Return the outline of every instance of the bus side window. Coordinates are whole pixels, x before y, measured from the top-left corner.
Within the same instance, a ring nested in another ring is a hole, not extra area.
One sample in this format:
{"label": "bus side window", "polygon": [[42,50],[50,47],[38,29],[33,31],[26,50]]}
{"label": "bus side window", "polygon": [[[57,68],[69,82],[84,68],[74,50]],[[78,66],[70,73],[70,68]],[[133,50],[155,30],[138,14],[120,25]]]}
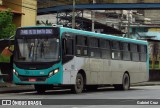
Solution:
{"label": "bus side window", "polygon": [[126,42],[122,43],[123,51],[123,60],[129,60],[127,61],[131,60],[131,56],[130,52],[129,43],[124,43]]}
{"label": "bus side window", "polygon": [[111,53],[112,59],[121,60],[122,58],[122,54],[120,50],[121,50],[120,47],[120,42],[118,41],[112,41],[112,55]]}
{"label": "bus side window", "polygon": [[111,55],[110,52],[111,54],[110,47],[110,41],[105,39],[100,39],[100,43],[101,53],[101,57],[104,59],[111,59]]}
{"label": "bus side window", "polygon": [[88,40],[87,37],[82,35],[77,35],[76,38],[76,55],[79,56],[88,56],[88,42],[87,44]]}
{"label": "bus side window", "polygon": [[73,45],[73,39],[67,39],[66,41],[65,50],[65,54],[68,55],[73,55],[73,51],[74,53],[73,48],[74,43]]}
{"label": "bus side window", "polygon": [[147,49],[145,45],[140,45],[140,61],[142,62],[146,62],[147,58],[147,54],[145,53],[147,53]]}
{"label": "bus side window", "polygon": [[132,61],[134,61],[138,62],[140,58],[139,57],[139,51],[138,53],[139,48],[138,50],[138,45],[136,44],[130,44],[131,55]]}

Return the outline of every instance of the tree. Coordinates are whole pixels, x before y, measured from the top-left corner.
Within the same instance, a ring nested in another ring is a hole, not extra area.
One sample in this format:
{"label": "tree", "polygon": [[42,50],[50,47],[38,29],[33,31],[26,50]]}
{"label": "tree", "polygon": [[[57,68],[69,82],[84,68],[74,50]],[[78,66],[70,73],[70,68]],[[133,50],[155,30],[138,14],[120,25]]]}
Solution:
{"label": "tree", "polygon": [[13,35],[14,35],[16,28],[15,23],[14,25],[12,21],[13,19],[13,12],[12,14],[10,9],[9,9],[5,11],[1,11],[0,14],[0,39],[4,38],[8,38]]}

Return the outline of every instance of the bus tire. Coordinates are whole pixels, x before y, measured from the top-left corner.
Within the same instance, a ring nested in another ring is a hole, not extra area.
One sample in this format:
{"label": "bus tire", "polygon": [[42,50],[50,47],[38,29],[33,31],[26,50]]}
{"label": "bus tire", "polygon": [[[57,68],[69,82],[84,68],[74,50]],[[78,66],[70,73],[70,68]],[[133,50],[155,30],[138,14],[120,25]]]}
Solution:
{"label": "bus tire", "polygon": [[130,86],[130,78],[128,74],[129,73],[124,73],[122,80],[122,84],[118,84],[114,85],[115,89],[120,90],[129,90]]}
{"label": "bus tire", "polygon": [[84,86],[84,79],[81,73],[78,73],[76,77],[76,84],[72,87],[71,91],[72,89],[72,92],[77,93],[75,94],[82,93]]}
{"label": "bus tire", "polygon": [[44,86],[43,88],[43,85],[34,85],[34,87],[38,94],[42,94],[45,93],[46,90]]}

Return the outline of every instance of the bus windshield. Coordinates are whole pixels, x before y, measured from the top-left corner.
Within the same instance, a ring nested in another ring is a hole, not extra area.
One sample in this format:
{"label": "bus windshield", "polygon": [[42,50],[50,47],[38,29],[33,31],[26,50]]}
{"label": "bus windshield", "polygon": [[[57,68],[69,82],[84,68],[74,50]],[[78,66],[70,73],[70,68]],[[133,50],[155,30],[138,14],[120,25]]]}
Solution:
{"label": "bus windshield", "polygon": [[19,49],[15,51],[17,52],[16,55],[16,61],[21,62],[50,62],[57,61],[59,58],[59,39],[55,38],[34,38],[36,39],[30,38],[26,38],[24,39],[17,39],[17,49]]}

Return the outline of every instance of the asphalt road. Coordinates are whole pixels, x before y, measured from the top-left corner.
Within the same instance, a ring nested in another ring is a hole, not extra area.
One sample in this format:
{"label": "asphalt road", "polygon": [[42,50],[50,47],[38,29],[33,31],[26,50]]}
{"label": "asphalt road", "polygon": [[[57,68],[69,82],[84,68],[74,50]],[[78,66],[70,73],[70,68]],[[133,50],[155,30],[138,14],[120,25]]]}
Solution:
{"label": "asphalt road", "polygon": [[[1,92],[0,93],[0,99],[14,99],[17,101],[19,101],[15,99],[18,99],[23,101],[22,99],[26,100],[29,99],[52,99],[50,100],[46,100],[51,104],[55,104],[56,101],[57,103],[57,105],[37,106],[23,106],[25,108],[37,108],[35,107],[41,108],[45,108],[43,107],[50,108],[159,108],[160,106],[160,96],[160,86],[134,86],[128,91],[121,91],[113,90],[115,89],[110,87],[108,88],[104,88],[93,92],[89,92],[85,91],[84,93],[80,94],[74,94],[69,90],[50,90],[48,91],[44,94],[37,94],[36,91],[32,90],[33,89],[25,90],[18,90],[14,89],[13,91]],[[18,106],[11,106],[11,108],[21,108],[22,106]],[[137,102],[143,102],[145,101],[146,103],[141,104],[137,105]],[[10,106],[0,106],[0,108],[7,108]],[[86,105],[81,105],[81,103],[77,105],[77,102],[81,102]],[[112,105],[105,105],[106,103],[104,102],[107,102]],[[150,105],[154,103],[155,104],[157,104],[157,101],[159,105]],[[72,103],[68,105],[66,105],[66,104],[66,102]],[[91,103],[89,105],[85,104],[87,103]],[[113,101],[109,99],[114,99]],[[65,105],[60,105],[64,103]],[[134,105],[129,105],[131,104],[136,104]],[[58,101],[61,101],[59,104]],[[147,103],[148,101],[149,103],[149,104]]]}

